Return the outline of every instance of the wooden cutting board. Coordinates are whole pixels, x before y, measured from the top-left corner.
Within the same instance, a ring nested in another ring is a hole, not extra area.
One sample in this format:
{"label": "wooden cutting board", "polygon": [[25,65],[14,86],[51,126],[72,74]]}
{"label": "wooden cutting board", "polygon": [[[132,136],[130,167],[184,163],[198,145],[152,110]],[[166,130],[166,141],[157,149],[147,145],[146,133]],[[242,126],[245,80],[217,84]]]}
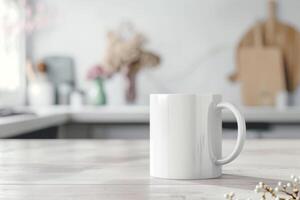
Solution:
{"label": "wooden cutting board", "polygon": [[275,105],[277,96],[279,92],[284,91],[286,87],[283,63],[283,58],[282,53],[280,49],[276,47],[264,47],[262,41],[261,31],[261,26],[262,25],[258,24],[255,29],[254,40],[255,41],[253,47],[242,47],[240,50],[239,60],[241,85],[242,96],[244,104],[250,106],[268,105],[269,106]]}
{"label": "wooden cutting board", "polygon": [[[294,91],[297,87],[300,81],[300,34],[296,29],[289,25],[283,23],[277,20],[276,13],[276,1],[272,0],[269,3],[269,16],[267,21],[261,23],[262,29],[263,41],[263,45],[269,47],[276,47],[280,49],[282,53],[285,71],[287,86],[287,91]],[[230,76],[231,81],[240,80],[240,67],[239,59],[241,51],[244,47],[250,47],[254,45],[255,41],[255,27],[252,27],[243,37],[239,43],[237,50],[236,58],[236,65],[237,69],[235,73]]]}

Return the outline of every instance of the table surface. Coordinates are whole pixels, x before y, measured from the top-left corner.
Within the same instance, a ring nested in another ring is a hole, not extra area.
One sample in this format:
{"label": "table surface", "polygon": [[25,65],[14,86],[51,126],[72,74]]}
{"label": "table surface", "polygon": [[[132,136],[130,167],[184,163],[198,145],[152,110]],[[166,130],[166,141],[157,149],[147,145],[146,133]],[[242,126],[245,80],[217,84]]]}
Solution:
{"label": "table surface", "polygon": [[[260,180],[272,185],[279,181],[288,181],[290,174],[300,175],[300,140],[248,140],[242,153],[237,160],[223,167],[223,175],[220,179],[198,180],[170,180],[158,179],[149,177],[149,141],[143,140],[35,140],[0,140],[0,199],[23,200],[27,199],[34,200],[57,200],[110,199],[134,200],[151,199],[185,199],[189,200],[210,199],[223,199],[223,194],[234,190],[240,198],[255,197],[253,189]],[[224,152],[229,153],[235,143],[231,140],[225,140],[223,147]]]}

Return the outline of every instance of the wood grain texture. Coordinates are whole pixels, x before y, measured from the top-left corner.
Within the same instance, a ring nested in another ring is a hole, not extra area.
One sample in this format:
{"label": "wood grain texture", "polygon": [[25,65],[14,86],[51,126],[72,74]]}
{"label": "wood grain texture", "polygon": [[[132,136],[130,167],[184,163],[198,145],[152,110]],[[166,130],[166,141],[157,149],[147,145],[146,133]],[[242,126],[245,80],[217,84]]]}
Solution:
{"label": "wood grain texture", "polygon": [[[238,159],[223,168],[223,175],[220,179],[198,180],[171,180],[157,179],[149,177],[149,170],[148,149],[149,141],[141,140],[67,140],[1,140],[0,145],[0,198],[12,200],[26,199],[35,200],[44,199],[48,200],[83,199],[140,199],[222,199],[225,192],[235,191],[242,198],[254,195],[253,188],[258,181],[264,181],[270,184],[274,184],[279,180],[288,180],[291,173],[300,175],[300,140],[248,140],[244,150]],[[224,143],[224,154],[231,151],[235,142],[227,139]]]}

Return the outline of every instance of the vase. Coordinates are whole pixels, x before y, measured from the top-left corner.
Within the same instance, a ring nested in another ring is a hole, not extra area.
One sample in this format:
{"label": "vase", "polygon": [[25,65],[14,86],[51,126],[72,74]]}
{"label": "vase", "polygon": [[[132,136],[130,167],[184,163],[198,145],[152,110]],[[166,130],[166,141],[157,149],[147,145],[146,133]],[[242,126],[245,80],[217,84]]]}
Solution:
{"label": "vase", "polygon": [[107,103],[106,100],[106,95],[105,93],[103,79],[99,78],[98,78],[94,80],[93,83],[88,92],[88,100],[89,104],[96,105],[105,105]]}
{"label": "vase", "polygon": [[119,106],[127,105],[126,104],[125,93],[126,81],[124,75],[121,73],[116,73],[115,75],[108,79],[106,81],[104,86],[105,88],[107,100],[108,105]]}
{"label": "vase", "polygon": [[136,74],[126,74],[126,94],[125,92],[126,96],[126,98],[125,96],[126,100],[127,104],[134,104],[136,99]]}

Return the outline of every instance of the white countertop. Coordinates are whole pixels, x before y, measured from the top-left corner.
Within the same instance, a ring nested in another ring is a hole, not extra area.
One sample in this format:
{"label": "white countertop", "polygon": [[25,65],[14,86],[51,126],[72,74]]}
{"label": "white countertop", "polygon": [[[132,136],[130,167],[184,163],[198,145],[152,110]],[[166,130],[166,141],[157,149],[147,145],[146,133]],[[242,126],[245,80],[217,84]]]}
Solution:
{"label": "white countertop", "polygon": [[[70,107],[62,106],[52,106],[54,107],[42,108],[44,109],[33,108],[32,110],[38,114],[65,113],[68,114],[69,118],[72,122],[85,123],[149,123],[149,106],[86,106],[75,109]],[[256,122],[279,123],[300,123],[300,108],[291,107],[284,109],[277,109],[268,107],[262,108],[253,108],[245,107],[240,109],[245,118],[247,122]],[[228,111],[224,109],[223,114],[223,122],[235,122],[234,116]]]}
{"label": "white countertop", "polygon": [[[86,106],[79,108],[74,108],[66,106],[53,106],[49,107],[45,107],[39,108],[35,107],[29,108],[31,107],[21,108],[24,109],[34,111],[37,115],[23,115],[0,118],[0,137],[5,137],[49,127],[62,125],[68,122],[79,123],[145,123],[145,124],[149,123],[149,108],[146,106],[108,106],[102,107],[90,106]],[[300,123],[300,108],[287,108],[283,110],[280,110],[272,108],[242,108],[241,110],[247,122],[256,122],[279,123]],[[235,122],[234,118],[231,113],[224,111],[223,116],[223,122]]]}
{"label": "white countertop", "polygon": [[36,115],[19,115],[7,117],[4,117],[0,118],[0,138],[13,136],[16,135],[28,132],[59,125],[63,124],[69,121],[69,117],[66,111],[67,110],[53,109],[46,110],[42,109],[38,112],[36,112]]}

